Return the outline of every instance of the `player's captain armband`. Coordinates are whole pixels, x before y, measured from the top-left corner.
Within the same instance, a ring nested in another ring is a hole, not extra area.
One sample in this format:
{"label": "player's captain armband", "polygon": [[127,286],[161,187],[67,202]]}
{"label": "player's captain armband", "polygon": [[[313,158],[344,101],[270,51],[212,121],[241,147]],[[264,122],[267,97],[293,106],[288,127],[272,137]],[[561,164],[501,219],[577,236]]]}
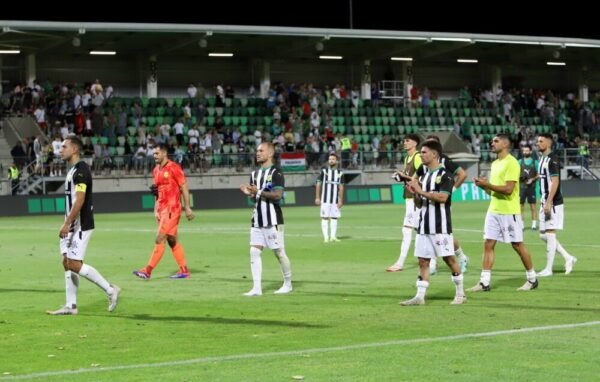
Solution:
{"label": "player's captain armband", "polygon": [[85,183],[78,183],[80,184],[76,184],[75,189],[76,192],[86,192],[87,186]]}

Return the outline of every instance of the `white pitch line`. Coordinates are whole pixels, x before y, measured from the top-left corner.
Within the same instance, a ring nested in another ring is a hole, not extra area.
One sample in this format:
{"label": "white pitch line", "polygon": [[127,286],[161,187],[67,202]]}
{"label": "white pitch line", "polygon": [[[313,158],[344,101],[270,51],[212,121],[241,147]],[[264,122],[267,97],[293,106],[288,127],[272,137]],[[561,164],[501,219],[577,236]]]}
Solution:
{"label": "white pitch line", "polygon": [[[181,233],[218,234],[230,234],[248,235],[248,228],[222,227],[202,227],[197,229],[181,227],[177,230]],[[145,228],[96,228],[95,232],[119,232],[148,233],[155,233],[157,229]],[[352,235],[352,240],[379,240],[390,241],[401,240],[400,233],[398,236]],[[32,226],[16,227],[0,226],[0,230],[7,230],[11,231],[20,230],[49,231],[56,231],[55,227],[41,226]],[[288,230],[285,234],[286,237],[309,238],[321,238],[322,234],[298,234],[292,233]],[[600,248],[600,245],[576,243],[560,243],[566,246],[571,247]],[[525,242],[529,246],[546,246],[546,243],[537,240]],[[483,230],[465,229],[455,229],[453,231],[473,233],[483,233]],[[483,243],[483,240],[466,240],[459,237],[461,243]],[[388,229],[391,227],[387,226],[382,228]],[[365,230],[360,230],[362,234]],[[351,226],[349,229],[356,228]]]}
{"label": "white pitch line", "polygon": [[124,370],[165,367],[239,360],[277,357],[336,352],[413,344],[449,341],[461,340],[474,338],[491,337],[541,331],[561,330],[599,325],[600,320],[580,323],[544,326],[476,333],[470,333],[451,336],[409,339],[330,347],[305,349],[288,351],[260,353],[250,353],[222,356],[206,357],[175,361],[135,364],[93,368],[85,368],[74,370],[67,370],[35,373],[11,376],[0,377],[0,381],[9,380],[27,380],[48,377],[73,375],[89,373],[108,372]]}

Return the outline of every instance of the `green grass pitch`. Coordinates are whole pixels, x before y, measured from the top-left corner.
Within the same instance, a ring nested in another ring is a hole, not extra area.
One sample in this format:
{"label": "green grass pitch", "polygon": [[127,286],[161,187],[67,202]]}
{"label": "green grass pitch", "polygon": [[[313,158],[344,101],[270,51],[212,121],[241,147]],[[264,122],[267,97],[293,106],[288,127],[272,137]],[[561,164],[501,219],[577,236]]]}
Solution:
{"label": "green grass pitch", "polygon": [[[194,222],[181,221],[180,236],[193,276],[188,280],[171,280],[167,277],[177,270],[169,249],[149,281],[138,280],[130,272],[145,265],[151,252],[156,228],[151,213],[123,214],[96,214],[96,228],[85,259],[111,281],[124,289],[117,311],[108,314],[106,298],[100,289],[82,278],[78,298],[79,316],[50,317],[43,312],[64,305],[64,278],[57,246],[62,216],[0,218],[0,380],[97,381],[281,381],[300,379],[307,381],[403,381],[426,380],[495,381],[592,381],[600,376],[600,261],[599,198],[567,198],[565,228],[558,236],[564,247],[579,259],[572,274],[565,277],[562,258],[557,254],[553,277],[540,279],[540,289],[530,292],[516,292],[526,278],[519,260],[509,245],[498,244],[491,293],[470,294],[465,306],[449,306],[454,290],[449,271],[440,263],[441,272],[432,278],[425,306],[401,307],[398,302],[415,295],[416,263],[411,250],[404,273],[383,272],[398,257],[404,206],[386,205],[345,205],[339,227],[340,243],[323,244],[317,207],[285,208],[286,249],[293,266],[294,290],[290,295],[272,295],[282,282],[278,264],[270,251],[263,251],[263,297],[249,298],[241,295],[251,288],[248,247],[250,210],[197,211]],[[471,261],[465,279],[465,288],[478,283],[482,249],[482,231],[487,202],[456,203],[453,208],[455,233]],[[525,241],[532,253],[537,271],[545,266],[545,246],[536,233],[526,229]]]}

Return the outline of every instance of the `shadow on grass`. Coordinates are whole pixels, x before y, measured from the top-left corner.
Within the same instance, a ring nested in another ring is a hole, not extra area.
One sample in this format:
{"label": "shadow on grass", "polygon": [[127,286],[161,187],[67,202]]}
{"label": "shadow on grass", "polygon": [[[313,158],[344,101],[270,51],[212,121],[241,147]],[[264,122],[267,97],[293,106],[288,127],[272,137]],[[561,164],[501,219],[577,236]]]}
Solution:
{"label": "shadow on grass", "polygon": [[104,315],[84,315],[87,316],[108,317],[115,318],[122,318],[137,321],[153,321],[176,322],[187,322],[208,323],[234,325],[246,325],[269,326],[273,326],[305,328],[330,328],[327,325],[313,324],[302,322],[271,320],[235,318],[200,316],[156,316],[148,314],[135,314],[131,316],[127,315],[113,315],[108,316]]}
{"label": "shadow on grass", "polygon": [[29,289],[9,288],[0,288],[0,293],[5,292],[7,293],[16,292],[39,293],[64,293],[64,290],[46,289]]}

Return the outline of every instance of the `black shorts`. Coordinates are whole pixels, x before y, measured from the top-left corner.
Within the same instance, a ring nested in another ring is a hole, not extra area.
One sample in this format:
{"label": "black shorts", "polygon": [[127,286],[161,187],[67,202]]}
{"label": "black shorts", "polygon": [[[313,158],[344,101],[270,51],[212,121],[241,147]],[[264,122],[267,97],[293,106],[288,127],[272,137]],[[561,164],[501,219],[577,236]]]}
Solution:
{"label": "black shorts", "polygon": [[526,187],[520,190],[520,204],[524,204],[526,200],[529,204],[535,204],[536,202],[536,196],[535,187]]}

